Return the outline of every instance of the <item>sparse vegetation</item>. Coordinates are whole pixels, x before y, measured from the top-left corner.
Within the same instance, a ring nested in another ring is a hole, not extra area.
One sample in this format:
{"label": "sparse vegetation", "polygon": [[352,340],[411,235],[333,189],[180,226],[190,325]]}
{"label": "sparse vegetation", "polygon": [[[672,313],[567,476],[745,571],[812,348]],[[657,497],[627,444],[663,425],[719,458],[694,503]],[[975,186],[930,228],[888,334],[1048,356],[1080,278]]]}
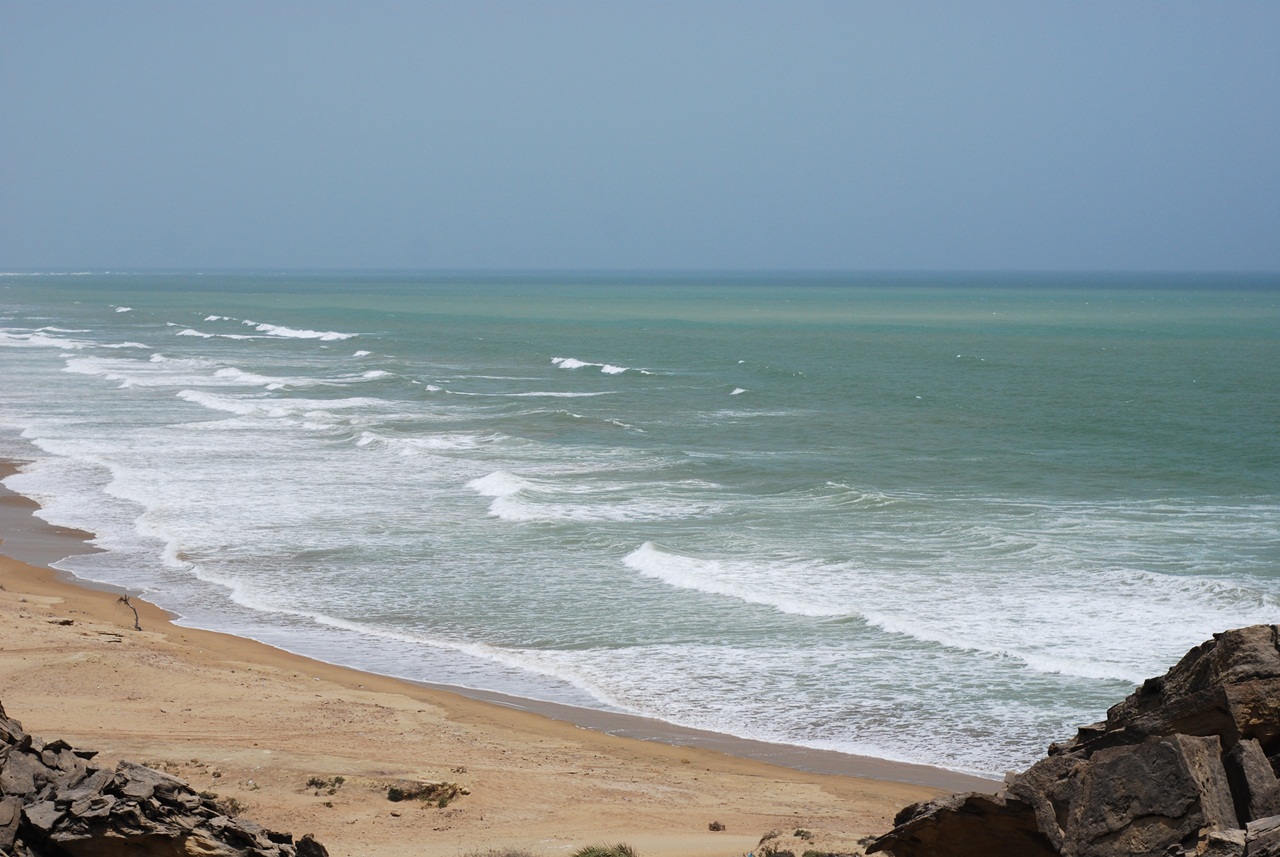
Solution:
{"label": "sparse vegetation", "polygon": [[327,778],[318,777],[314,776],[309,778],[306,784],[306,788],[315,790],[315,794],[318,796],[323,792],[329,795],[334,795],[339,787],[345,782],[345,778],[340,775]]}
{"label": "sparse vegetation", "polygon": [[388,786],[387,799],[393,802],[416,800],[427,802],[433,802],[442,809],[459,796],[469,794],[469,790],[461,787],[454,783],[443,782],[432,783],[402,781]]}
{"label": "sparse vegetation", "polygon": [[246,807],[234,797],[230,797],[217,802],[217,806],[226,816],[231,817],[237,816],[243,812]]}
{"label": "sparse vegetation", "polygon": [[536,857],[533,853],[524,849],[508,848],[496,848],[492,849],[471,851],[463,855],[463,857]]}
{"label": "sparse vegetation", "polygon": [[717,832],[726,830],[725,825],[717,820],[709,823],[708,828],[710,831]]}
{"label": "sparse vegetation", "polygon": [[575,852],[571,857],[636,857],[636,852],[631,846],[621,843],[612,845],[598,844],[585,847]]}
{"label": "sparse vegetation", "polygon": [[117,603],[122,604],[129,608],[132,612],[134,617],[134,629],[141,632],[139,617],[137,610],[131,603],[127,594],[119,596]]}
{"label": "sparse vegetation", "polygon": [[781,833],[776,830],[771,830],[759,840],[756,851],[762,857],[785,857],[788,855],[794,857],[793,853],[782,849],[779,840]]}
{"label": "sparse vegetation", "polygon": [[800,828],[794,831],[794,836],[805,841],[812,841],[815,835],[810,831],[804,828]]}

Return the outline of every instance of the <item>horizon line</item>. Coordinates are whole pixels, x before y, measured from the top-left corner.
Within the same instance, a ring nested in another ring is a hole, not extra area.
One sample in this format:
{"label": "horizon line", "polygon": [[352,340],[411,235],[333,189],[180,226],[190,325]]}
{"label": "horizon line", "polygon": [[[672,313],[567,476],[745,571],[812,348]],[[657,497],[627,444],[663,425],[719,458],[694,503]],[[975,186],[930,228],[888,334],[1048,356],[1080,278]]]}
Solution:
{"label": "horizon line", "polygon": [[1280,276],[1280,269],[1094,268],[1064,269],[1040,268],[756,268],[552,268],[501,268],[459,267],[455,268],[335,267],[152,267],[85,269],[81,268],[16,268],[0,271],[0,277],[19,276],[58,276],[261,275],[276,276],[296,274],[323,275],[405,275],[439,277],[493,277],[504,278],[570,276],[575,277],[605,276],[656,277],[786,277],[790,278],[964,276],[1238,276],[1254,277]]}

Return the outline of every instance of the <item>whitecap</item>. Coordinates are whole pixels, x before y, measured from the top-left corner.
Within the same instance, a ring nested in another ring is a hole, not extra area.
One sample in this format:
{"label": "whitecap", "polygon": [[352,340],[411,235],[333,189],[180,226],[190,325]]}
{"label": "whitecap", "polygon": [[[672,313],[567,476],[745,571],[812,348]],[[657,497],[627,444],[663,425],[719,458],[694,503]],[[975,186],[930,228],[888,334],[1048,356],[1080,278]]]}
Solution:
{"label": "whitecap", "polygon": [[356,337],[357,334],[332,331],[318,331],[306,329],[294,329],[283,326],[257,322],[245,319],[242,324],[253,327],[258,331],[273,336],[287,338],[314,339],[325,341],[345,340]]}
{"label": "whitecap", "polygon": [[506,471],[496,471],[484,476],[473,479],[466,483],[467,487],[484,496],[495,497],[507,497],[532,487],[533,483],[526,479]]}
{"label": "whitecap", "polygon": [[563,369],[576,369],[592,367],[599,368],[600,372],[604,374],[615,375],[633,371],[645,375],[655,374],[648,369],[638,369],[607,363],[589,362],[570,357],[556,357],[551,359],[552,363]]}
{"label": "whitecap", "polygon": [[383,400],[357,397],[331,400],[305,399],[285,399],[270,397],[242,397],[221,395],[195,390],[182,390],[176,394],[178,398],[214,410],[232,413],[241,416],[255,416],[273,419],[299,417],[311,420],[305,427],[328,428],[330,424],[315,422],[324,417],[332,417],[331,411],[361,409],[387,404]]}
{"label": "whitecap", "polygon": [[122,306],[118,306],[114,309],[116,313],[126,313],[132,311],[132,307]]}
{"label": "whitecap", "polygon": [[40,332],[16,332],[8,330],[0,330],[0,346],[17,347],[51,347],[68,349],[79,349],[93,345],[88,342],[60,337],[50,336]]}
{"label": "whitecap", "polygon": [[647,540],[623,558],[623,564],[645,576],[659,580],[671,586],[698,591],[708,594],[731,597],[746,603],[769,607],[785,613],[815,617],[848,615],[846,610],[828,605],[821,606],[785,596],[777,586],[769,587],[767,592],[754,587],[750,578],[754,570],[741,564],[691,557],[663,550]]}

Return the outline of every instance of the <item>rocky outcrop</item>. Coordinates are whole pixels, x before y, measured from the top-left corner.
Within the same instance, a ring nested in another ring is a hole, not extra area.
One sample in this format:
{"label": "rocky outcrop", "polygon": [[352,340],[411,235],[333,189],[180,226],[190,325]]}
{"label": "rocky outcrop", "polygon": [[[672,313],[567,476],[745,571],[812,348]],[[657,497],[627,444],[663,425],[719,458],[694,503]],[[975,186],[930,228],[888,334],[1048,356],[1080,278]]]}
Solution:
{"label": "rocky outcrop", "polygon": [[1023,773],[1009,776],[997,795],[963,794],[910,806],[897,815],[894,828],[866,850],[904,857],[1126,857],[1157,855],[1164,857],[1280,857],[1280,626],[1262,625],[1226,632],[1195,648],[1164,676],[1148,680],[1135,693],[1109,710],[1106,721],[1082,728],[1072,742],[1050,746],[1048,756]]}
{"label": "rocky outcrop", "polygon": [[290,834],[273,832],[244,819],[230,817],[215,801],[196,794],[185,782],[160,771],[122,760],[114,769],[94,766],[95,751],[78,750],[60,740],[45,743],[27,734],[18,721],[9,719],[0,705],[0,854],[16,857],[182,857],[327,857],[327,849],[307,835],[295,842]]}

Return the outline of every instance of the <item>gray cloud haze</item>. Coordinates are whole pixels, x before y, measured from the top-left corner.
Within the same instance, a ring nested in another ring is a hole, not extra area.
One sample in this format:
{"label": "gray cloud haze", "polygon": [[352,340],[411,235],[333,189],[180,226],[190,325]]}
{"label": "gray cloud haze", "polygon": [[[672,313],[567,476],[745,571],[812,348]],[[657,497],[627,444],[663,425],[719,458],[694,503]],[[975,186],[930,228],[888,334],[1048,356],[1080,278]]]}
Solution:
{"label": "gray cloud haze", "polygon": [[1280,270],[1280,5],[1270,2],[506,2],[77,2],[0,0],[0,269],[224,268],[735,269],[1086,269]]}

